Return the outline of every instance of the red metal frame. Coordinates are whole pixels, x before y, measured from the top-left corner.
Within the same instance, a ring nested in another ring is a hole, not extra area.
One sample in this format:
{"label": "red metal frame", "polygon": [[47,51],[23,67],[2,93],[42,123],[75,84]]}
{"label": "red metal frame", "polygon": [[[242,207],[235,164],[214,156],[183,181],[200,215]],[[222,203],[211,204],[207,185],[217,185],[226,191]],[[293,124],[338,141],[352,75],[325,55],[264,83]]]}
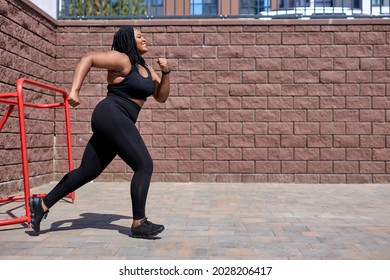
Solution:
{"label": "red metal frame", "polygon": [[[4,93],[0,93],[0,103],[5,103],[10,104],[5,114],[0,122],[0,132],[16,105],[18,107],[18,111],[20,134],[22,161],[23,175],[24,195],[5,197],[0,197],[0,203],[10,201],[20,200],[24,199],[26,212],[25,216],[10,219],[0,220],[0,226],[27,222],[29,228],[31,220],[30,215],[29,198],[37,196],[41,198],[45,194],[30,194],[30,187],[28,165],[28,160],[25,123],[24,110],[25,106],[36,108],[48,108],[65,107],[65,116],[67,139],[69,171],[73,169],[71,139],[69,106],[67,100],[68,98],[65,90],[46,84],[24,78],[20,78],[16,84],[16,92]],[[23,93],[23,85],[27,83],[40,88],[63,94],[63,102],[59,103],[41,104],[36,104],[24,102]],[[73,192],[66,197],[71,199],[74,204],[75,197],[75,193]]]}

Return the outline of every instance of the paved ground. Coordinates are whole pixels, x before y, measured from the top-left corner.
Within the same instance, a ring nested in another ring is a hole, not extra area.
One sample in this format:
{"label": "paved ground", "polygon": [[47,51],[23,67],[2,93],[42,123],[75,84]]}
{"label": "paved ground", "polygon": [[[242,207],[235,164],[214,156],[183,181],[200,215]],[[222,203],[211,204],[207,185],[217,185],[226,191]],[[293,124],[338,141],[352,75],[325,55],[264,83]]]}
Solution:
{"label": "paved ground", "polygon": [[[175,260],[216,259],[319,260],[323,259],[350,260],[390,260],[390,185],[306,185],[284,184],[233,184],[187,183],[153,183],[149,193],[147,215],[151,221],[164,224],[166,229],[157,239],[151,240],[130,238],[131,208],[128,183],[90,183],[77,191],[75,205],[63,200],[52,208],[47,219],[43,221],[41,234],[37,235],[25,225],[20,224],[0,227],[0,259],[18,260],[39,259],[65,259],[69,260],[92,259],[166,259]],[[0,219],[23,215],[24,207],[22,200],[0,204]],[[44,193],[51,189],[51,184],[32,189],[33,193]]]}

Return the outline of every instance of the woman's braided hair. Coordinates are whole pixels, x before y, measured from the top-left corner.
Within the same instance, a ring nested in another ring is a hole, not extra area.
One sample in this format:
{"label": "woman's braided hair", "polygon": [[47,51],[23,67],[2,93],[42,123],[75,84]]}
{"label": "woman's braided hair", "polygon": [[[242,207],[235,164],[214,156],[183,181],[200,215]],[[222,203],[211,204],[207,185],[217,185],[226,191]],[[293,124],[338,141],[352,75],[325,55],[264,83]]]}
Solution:
{"label": "woman's braided hair", "polygon": [[133,65],[140,65],[145,66],[145,61],[141,56],[138,51],[135,38],[133,26],[122,26],[114,35],[112,49],[125,54],[129,57],[130,60]]}

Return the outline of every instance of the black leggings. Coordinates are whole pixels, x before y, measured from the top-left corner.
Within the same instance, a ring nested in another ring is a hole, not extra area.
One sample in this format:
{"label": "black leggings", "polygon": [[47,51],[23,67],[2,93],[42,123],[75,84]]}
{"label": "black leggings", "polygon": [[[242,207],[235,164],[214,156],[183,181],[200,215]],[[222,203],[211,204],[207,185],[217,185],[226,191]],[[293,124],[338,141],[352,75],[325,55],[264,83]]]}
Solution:
{"label": "black leggings", "polygon": [[145,208],[147,195],[153,170],[153,162],[145,144],[135,124],[141,108],[136,104],[127,99],[109,94],[106,98],[99,103],[94,110],[92,116],[92,126],[93,134],[86,147],[81,162],[80,167],[69,172],[62,179],[43,199],[44,204],[49,208],[61,199],[75,190],[99,176],[117,154],[134,172],[130,188],[132,203],[133,215],[133,219],[141,219],[145,217]]}

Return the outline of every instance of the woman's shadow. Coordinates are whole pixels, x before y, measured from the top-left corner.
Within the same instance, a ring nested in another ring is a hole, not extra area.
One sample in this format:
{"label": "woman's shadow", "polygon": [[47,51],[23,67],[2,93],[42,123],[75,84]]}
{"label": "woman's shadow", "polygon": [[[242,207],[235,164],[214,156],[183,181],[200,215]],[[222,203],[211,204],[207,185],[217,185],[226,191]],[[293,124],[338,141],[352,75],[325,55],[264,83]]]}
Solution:
{"label": "woman's shadow", "polygon": [[120,215],[112,214],[85,213],[82,213],[80,219],[71,219],[59,221],[52,223],[50,228],[46,230],[42,230],[38,233],[31,231],[25,232],[31,236],[35,236],[40,234],[44,234],[50,232],[76,230],[92,228],[117,231],[122,234],[126,235],[132,238],[138,238],[147,239],[151,240],[160,239],[160,237],[139,237],[132,234],[130,227],[127,227],[111,223],[117,221],[124,219],[130,220],[132,217]]}

